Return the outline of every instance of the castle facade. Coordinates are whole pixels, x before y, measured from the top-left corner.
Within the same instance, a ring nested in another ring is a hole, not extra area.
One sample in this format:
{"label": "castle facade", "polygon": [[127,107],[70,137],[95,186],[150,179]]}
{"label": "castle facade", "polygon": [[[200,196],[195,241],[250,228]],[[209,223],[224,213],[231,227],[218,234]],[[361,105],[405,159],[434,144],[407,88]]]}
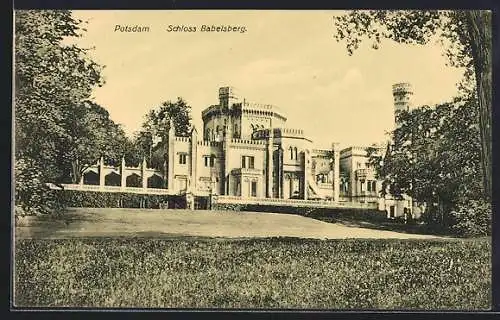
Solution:
{"label": "castle facade", "polygon": [[[165,162],[164,171],[148,168],[146,161],[137,167],[126,167],[124,159],[119,167],[106,166],[102,158],[97,164],[86,169],[78,185],[64,185],[66,189],[106,192],[128,192],[146,194],[182,195],[198,197],[232,197],[232,202],[247,199],[258,201],[285,201],[289,199],[318,201],[324,205],[339,206],[345,205],[376,208],[386,211],[389,219],[409,213],[414,217],[421,215],[422,209],[406,196],[396,198],[388,194],[381,198],[382,181],[377,180],[374,169],[370,165],[366,146],[356,146],[340,149],[338,143],[333,143],[329,149],[316,148],[312,140],[305,135],[302,129],[287,127],[285,113],[275,106],[255,103],[239,98],[233,87],[221,87],[219,91],[218,103],[207,107],[202,113],[203,126],[202,133],[193,128],[189,137],[176,136],[174,122],[170,122],[168,135],[162,143]],[[411,97],[414,92],[407,82],[393,85],[394,106],[396,121],[398,112],[412,108]],[[376,150],[381,154],[386,151],[383,147]]]}
{"label": "castle facade", "polygon": [[301,128],[290,128],[286,126],[287,118],[283,111],[272,105],[252,103],[246,99],[240,100],[232,87],[221,87],[219,91],[219,103],[206,108],[202,113],[203,129],[201,139],[197,130],[193,129],[190,137],[175,137],[175,129],[171,123],[165,153],[168,154],[166,178],[168,190],[176,194],[188,192],[199,196],[212,194],[245,197],[295,199],[310,199],[339,201],[377,202],[381,183],[375,179],[374,171],[369,165],[365,147],[351,147],[340,150],[335,142],[330,149],[317,149]]}

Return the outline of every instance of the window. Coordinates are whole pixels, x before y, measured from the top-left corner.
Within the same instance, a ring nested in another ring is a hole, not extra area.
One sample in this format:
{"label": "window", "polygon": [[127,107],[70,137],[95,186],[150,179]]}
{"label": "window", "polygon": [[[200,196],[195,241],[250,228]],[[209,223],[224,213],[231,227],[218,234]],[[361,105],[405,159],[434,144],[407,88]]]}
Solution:
{"label": "window", "polygon": [[257,183],[256,181],[252,181],[251,184],[251,195],[252,197],[256,197],[257,195]]}
{"label": "window", "polygon": [[294,156],[293,152],[293,148],[291,147],[289,148],[290,152],[290,159],[293,160],[294,159],[293,156]]}
{"label": "window", "polygon": [[242,156],[241,167],[242,168],[247,168],[254,169],[254,156]]}
{"label": "window", "polygon": [[366,191],[365,190],[364,182],[362,180],[360,183],[360,191],[362,192]]}
{"label": "window", "polygon": [[204,156],[204,166],[207,167],[214,167],[215,160],[215,156],[211,155],[213,156]]}
{"label": "window", "polygon": [[369,192],[373,191],[371,189],[372,183],[371,185],[371,181],[367,181],[367,191]]}
{"label": "window", "polygon": [[375,192],[376,192],[376,181],[372,181],[372,191]]}
{"label": "window", "polygon": [[295,146],[294,151],[294,157],[296,161],[298,158],[297,149]]}
{"label": "window", "polygon": [[187,154],[179,154],[179,164],[186,164],[187,162]]}

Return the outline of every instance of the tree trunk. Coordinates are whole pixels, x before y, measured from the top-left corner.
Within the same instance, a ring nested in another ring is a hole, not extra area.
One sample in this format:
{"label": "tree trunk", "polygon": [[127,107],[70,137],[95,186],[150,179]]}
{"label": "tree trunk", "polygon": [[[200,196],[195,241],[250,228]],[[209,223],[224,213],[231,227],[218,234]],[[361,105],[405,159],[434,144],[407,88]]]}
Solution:
{"label": "tree trunk", "polygon": [[492,36],[491,11],[483,10],[473,10],[465,12],[467,23],[469,42],[471,47],[476,79],[476,83],[479,107],[479,118],[481,142],[481,153],[484,191],[487,199],[491,199],[492,193],[492,156],[491,152],[492,146],[492,136],[491,132],[492,128],[492,112]]}
{"label": "tree trunk", "polygon": [[80,183],[82,168],[78,160],[72,161],[72,183],[74,184],[78,184]]}

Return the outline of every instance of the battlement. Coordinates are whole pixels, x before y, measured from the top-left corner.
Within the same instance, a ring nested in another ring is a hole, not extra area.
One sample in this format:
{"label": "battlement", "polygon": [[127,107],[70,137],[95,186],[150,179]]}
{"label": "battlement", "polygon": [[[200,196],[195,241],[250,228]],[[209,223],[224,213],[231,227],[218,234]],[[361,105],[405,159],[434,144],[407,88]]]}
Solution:
{"label": "battlement", "polygon": [[409,83],[397,83],[392,86],[393,92],[393,94],[413,94],[413,92],[412,85]]}
{"label": "battlement", "polygon": [[384,148],[380,147],[366,146],[351,146],[340,151],[341,156],[344,157],[351,155],[360,156],[367,156],[368,152],[367,152],[369,148],[375,148],[378,152],[376,153],[380,153],[383,152]]}
{"label": "battlement", "polygon": [[331,154],[332,150],[324,149],[313,149],[311,150],[313,155],[322,156],[329,156]]}
{"label": "battlement", "polygon": [[304,135],[304,131],[302,129],[286,128],[282,128],[281,131],[281,135],[294,136],[298,136],[302,137]]}
{"label": "battlement", "polygon": [[191,140],[191,138],[189,137],[183,137],[175,136],[174,139],[174,141],[185,142],[190,142]]}
{"label": "battlement", "polygon": [[211,106],[202,111],[202,118],[203,118],[210,113],[215,111],[220,110],[220,105],[211,105]]}
{"label": "battlement", "polygon": [[[273,135],[276,137],[296,137],[303,138],[304,136],[304,132],[302,129],[288,128],[273,128]],[[253,138],[256,139],[264,139],[269,138],[270,129],[268,128],[266,129],[260,129],[254,132],[253,134]]]}
{"label": "battlement", "polygon": [[199,141],[198,140],[197,145],[204,146],[218,146],[222,143],[218,141],[203,140],[205,141]]}
{"label": "battlement", "polygon": [[269,104],[264,104],[249,102],[245,100],[242,104],[243,107],[255,109],[266,110],[270,111],[273,110],[277,110],[277,107],[273,105]]}
{"label": "battlement", "polygon": [[234,138],[230,140],[233,144],[237,144],[254,145],[266,145],[266,142],[261,140],[254,140],[240,139]]}

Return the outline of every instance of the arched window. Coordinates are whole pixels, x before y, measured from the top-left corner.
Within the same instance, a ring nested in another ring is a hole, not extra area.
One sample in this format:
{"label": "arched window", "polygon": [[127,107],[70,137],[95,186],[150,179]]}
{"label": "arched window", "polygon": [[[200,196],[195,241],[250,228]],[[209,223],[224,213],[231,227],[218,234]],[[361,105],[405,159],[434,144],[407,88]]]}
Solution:
{"label": "arched window", "polygon": [[293,160],[293,147],[290,146],[289,148],[290,152],[290,159]]}
{"label": "arched window", "polygon": [[294,150],[294,155],[296,161],[298,158],[297,147],[295,147]]}

